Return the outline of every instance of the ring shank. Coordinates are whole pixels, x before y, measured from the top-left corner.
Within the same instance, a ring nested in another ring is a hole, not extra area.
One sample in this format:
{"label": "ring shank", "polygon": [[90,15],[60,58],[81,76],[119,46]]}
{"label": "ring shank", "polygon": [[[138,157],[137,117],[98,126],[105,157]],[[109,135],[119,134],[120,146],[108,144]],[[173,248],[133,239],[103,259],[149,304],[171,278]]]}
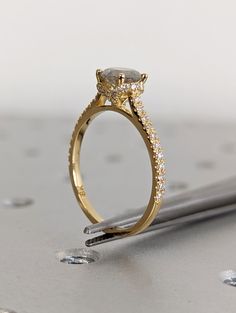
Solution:
{"label": "ring shank", "polygon": [[69,154],[69,168],[71,181],[75,195],[84,213],[92,223],[98,223],[104,220],[97,212],[92,205],[87,196],[84,186],[80,168],[80,155],[83,139],[87,128],[94,118],[95,118],[100,114],[107,111],[112,111],[121,114],[129,120],[136,128],[138,130],[144,141],[148,151],[152,169],[152,188],[149,202],[143,215],[137,223],[127,228],[115,227],[111,229],[107,229],[106,232],[111,233],[123,233],[129,235],[137,234],[147,228],[151,223],[160,209],[161,201],[155,201],[155,177],[156,173],[155,164],[155,160],[153,159],[152,150],[148,139],[146,133],[141,124],[138,117],[132,109],[132,103],[130,102],[131,111],[115,105],[106,105],[104,98],[98,95],[84,111],[78,121],[73,132],[71,142]]}

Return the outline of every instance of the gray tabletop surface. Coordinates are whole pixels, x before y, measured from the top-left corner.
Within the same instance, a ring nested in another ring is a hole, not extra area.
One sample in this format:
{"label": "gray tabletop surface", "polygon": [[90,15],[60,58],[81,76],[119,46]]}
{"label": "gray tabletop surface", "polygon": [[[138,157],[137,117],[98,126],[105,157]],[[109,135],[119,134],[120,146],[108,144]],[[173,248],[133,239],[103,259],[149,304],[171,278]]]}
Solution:
{"label": "gray tabletop surface", "polygon": [[[0,308],[9,308],[18,313],[78,313],[110,312],[117,313],[125,312],[198,313],[234,313],[236,305],[236,289],[220,282],[219,273],[228,269],[236,269],[235,237],[236,233],[236,213],[198,223],[163,230],[95,247],[100,256],[99,260],[90,264],[75,265],[62,263],[58,258],[58,252],[72,248],[83,248],[88,235],[83,234],[83,228],[89,224],[78,205],[73,194],[68,175],[68,143],[76,118],[25,118],[0,116]],[[90,147],[85,147],[84,156],[85,171],[84,177],[94,201],[104,214],[109,213],[114,215],[121,208],[131,209],[144,204],[148,195],[148,170],[139,164],[145,156],[145,149],[129,136],[129,127],[126,122],[109,119],[96,124],[90,133],[93,152],[89,152]],[[167,166],[167,195],[207,184],[236,174],[236,126],[232,124],[222,124],[193,121],[159,121],[156,116],[155,124],[159,132],[165,151]],[[25,206],[18,203],[25,200]]]}

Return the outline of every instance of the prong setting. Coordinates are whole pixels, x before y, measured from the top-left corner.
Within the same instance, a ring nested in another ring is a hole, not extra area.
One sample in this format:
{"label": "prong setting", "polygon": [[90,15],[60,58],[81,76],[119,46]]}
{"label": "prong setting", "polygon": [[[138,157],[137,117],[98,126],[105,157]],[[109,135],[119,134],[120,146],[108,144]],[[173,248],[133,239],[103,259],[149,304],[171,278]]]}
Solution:
{"label": "prong setting", "polygon": [[125,80],[125,74],[121,73],[119,75],[118,81],[118,85],[121,86],[124,84]]}
{"label": "prong setting", "polygon": [[149,76],[145,73],[141,74],[141,82],[144,83],[147,81],[148,77]]}
{"label": "prong setting", "polygon": [[98,69],[97,68],[96,73],[97,82],[101,82],[101,76],[102,70],[100,69]]}
{"label": "prong setting", "polygon": [[144,82],[147,77],[147,74],[141,74],[135,70],[119,68],[110,68],[103,71],[97,70],[96,74],[98,83],[97,82],[97,86],[98,92],[105,96],[114,104],[119,104],[123,102],[131,96],[135,98],[140,96],[144,90]]}

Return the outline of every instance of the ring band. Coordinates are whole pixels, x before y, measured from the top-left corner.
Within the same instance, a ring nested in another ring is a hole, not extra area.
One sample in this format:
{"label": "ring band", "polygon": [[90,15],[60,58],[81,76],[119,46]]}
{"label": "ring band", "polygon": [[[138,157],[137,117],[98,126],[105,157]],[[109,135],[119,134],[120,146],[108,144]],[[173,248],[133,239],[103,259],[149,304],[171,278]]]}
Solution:
{"label": "ring band", "polygon": [[94,118],[101,113],[108,111],[116,112],[127,118],[136,128],[142,137],[148,151],[152,170],[152,186],[150,198],[145,211],[143,215],[137,223],[126,228],[116,227],[105,230],[109,233],[123,233],[129,235],[133,235],[143,231],[152,223],[160,208],[164,191],[165,177],[165,167],[162,149],[160,145],[160,141],[158,137],[151,121],[144,109],[143,104],[140,99],[140,95],[144,92],[144,85],[147,79],[147,75],[133,70],[121,68],[109,68],[103,71],[99,70],[96,71],[98,93],[96,96],[83,112],[77,122],[74,130],[70,144],[69,157],[69,169],[71,181],[75,195],[83,211],[92,223],[97,223],[104,220],[96,211],[89,200],[83,182],[80,167],[80,153],[83,138],[87,128]]}

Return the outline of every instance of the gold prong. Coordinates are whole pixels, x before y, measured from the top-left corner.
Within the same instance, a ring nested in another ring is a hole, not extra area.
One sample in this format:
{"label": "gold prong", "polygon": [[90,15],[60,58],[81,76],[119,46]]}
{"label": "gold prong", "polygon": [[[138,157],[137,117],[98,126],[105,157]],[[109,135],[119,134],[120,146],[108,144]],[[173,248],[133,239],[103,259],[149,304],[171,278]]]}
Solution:
{"label": "gold prong", "polygon": [[120,72],[118,80],[118,84],[119,86],[123,84],[125,80],[125,74],[121,73]]}
{"label": "gold prong", "polygon": [[148,77],[148,75],[144,73],[142,74],[141,75],[141,80],[140,81],[144,83],[145,83]]}
{"label": "gold prong", "polygon": [[101,76],[102,70],[101,69],[97,69],[96,72],[96,77],[98,82],[101,82]]}

